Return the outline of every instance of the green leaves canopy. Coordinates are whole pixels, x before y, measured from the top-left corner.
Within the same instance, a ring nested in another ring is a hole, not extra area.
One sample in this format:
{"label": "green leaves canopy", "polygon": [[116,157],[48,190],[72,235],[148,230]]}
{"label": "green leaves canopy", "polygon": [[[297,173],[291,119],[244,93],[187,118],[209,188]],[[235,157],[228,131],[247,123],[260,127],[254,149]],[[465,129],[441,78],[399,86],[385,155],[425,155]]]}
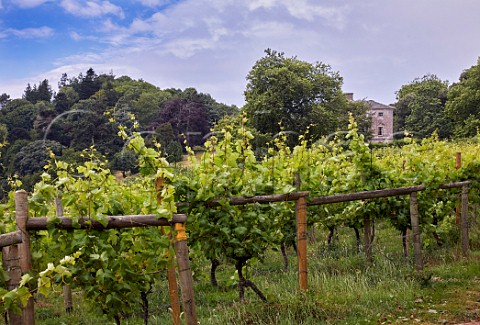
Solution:
{"label": "green leaves canopy", "polygon": [[395,130],[399,131],[403,130],[414,131],[416,135],[422,138],[428,137],[436,130],[441,138],[449,137],[450,133],[450,122],[445,113],[445,105],[447,98],[448,82],[440,80],[437,76],[431,74],[414,80],[409,84],[403,85],[397,93],[397,99],[395,115]]}
{"label": "green leaves canopy", "polygon": [[[266,49],[266,56],[257,61],[247,76],[248,82],[244,93],[246,102],[245,109],[249,116],[251,125],[264,134],[275,135],[283,129],[287,131],[292,131],[302,135],[310,124],[321,122],[322,114],[317,114],[326,108],[339,97],[343,97],[341,91],[342,79],[337,72],[333,72],[328,65],[317,62],[313,64],[299,60],[295,57],[285,58],[284,53]],[[326,134],[330,133],[334,130],[321,130]],[[281,121],[282,127],[278,125]],[[343,104],[347,104],[344,99]]]}
{"label": "green leaves canopy", "polygon": [[450,118],[452,118],[454,122],[454,127],[453,134],[457,137],[467,137],[476,135],[476,134],[480,128],[480,58],[476,65],[464,71],[460,77],[460,81],[457,83],[452,85],[448,92],[448,101],[446,107],[446,112]]}

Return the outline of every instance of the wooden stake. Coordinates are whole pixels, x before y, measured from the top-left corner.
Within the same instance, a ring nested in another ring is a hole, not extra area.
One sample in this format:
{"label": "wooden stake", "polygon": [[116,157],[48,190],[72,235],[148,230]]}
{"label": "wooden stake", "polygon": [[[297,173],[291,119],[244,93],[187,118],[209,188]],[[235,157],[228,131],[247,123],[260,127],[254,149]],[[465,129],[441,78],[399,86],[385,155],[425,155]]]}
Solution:
{"label": "wooden stake", "polygon": [[181,289],[183,307],[186,318],[187,325],[197,325],[197,319],[194,295],[193,286],[193,279],[189,260],[186,231],[184,223],[175,223],[174,227],[177,233],[175,239],[175,248],[177,260]]}
{"label": "wooden stake", "polygon": [[[3,266],[4,270],[8,273],[10,279],[6,283],[6,289],[10,291],[18,287],[20,283],[22,274],[21,268],[20,266],[19,249],[18,245],[11,245],[13,246],[3,247],[2,252],[2,258]],[[23,325],[23,319],[22,314],[15,314],[12,310],[8,310],[9,325]]]}
{"label": "wooden stake", "polygon": [[462,253],[464,257],[468,257],[469,253],[469,241],[468,218],[468,185],[464,185],[462,188],[461,201],[461,227],[462,249]]}
{"label": "wooden stake", "polygon": [[295,212],[296,210],[297,233],[297,246],[298,268],[299,286],[301,291],[305,291],[308,290],[308,283],[307,279],[308,275],[307,258],[307,226],[306,211],[307,203],[305,197],[301,197],[296,201]]}
{"label": "wooden stake", "polygon": [[[180,304],[178,294],[178,287],[176,275],[175,267],[173,259],[173,255],[168,254],[169,264],[167,271],[167,277],[169,290],[169,294],[172,312],[173,325],[179,325],[181,322],[180,313],[181,315]],[[162,226],[161,231],[162,235],[166,235]],[[168,236],[171,241],[171,232]]]}
{"label": "wooden stake", "polygon": [[[16,219],[17,229],[22,232],[23,240],[22,244],[18,244],[20,266],[22,273],[29,273],[32,269],[32,265],[30,247],[30,238],[26,227],[28,218],[28,201],[27,192],[23,190],[15,192],[15,203]],[[29,297],[26,307],[22,307],[22,325],[31,325],[35,324],[34,313],[34,304],[33,297]]]}
{"label": "wooden stake", "polygon": [[364,219],[364,250],[366,258],[368,262],[372,262],[372,229],[371,220],[369,216],[365,216]]}
{"label": "wooden stake", "polygon": [[415,268],[417,272],[423,271],[423,262],[421,250],[421,243],[419,223],[418,207],[417,196],[417,192],[412,192],[410,195],[410,213],[412,230],[413,242],[414,254]]}

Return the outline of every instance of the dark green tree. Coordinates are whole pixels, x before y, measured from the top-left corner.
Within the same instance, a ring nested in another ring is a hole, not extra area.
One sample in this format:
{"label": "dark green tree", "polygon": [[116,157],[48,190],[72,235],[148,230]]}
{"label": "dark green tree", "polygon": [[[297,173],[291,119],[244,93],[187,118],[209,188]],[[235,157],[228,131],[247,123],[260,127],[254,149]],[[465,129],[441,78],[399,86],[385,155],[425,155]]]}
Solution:
{"label": "dark green tree", "polygon": [[125,178],[128,172],[134,173],[138,173],[138,158],[132,151],[128,150],[123,150],[113,155],[113,158],[109,164],[110,165],[110,169],[115,170],[122,172],[123,177]]}
{"label": "dark green tree", "polygon": [[248,114],[250,124],[261,133],[273,136],[283,130],[303,134],[309,125],[317,123],[318,127],[315,131],[321,134],[327,134],[334,131],[338,125],[337,120],[339,110],[346,114],[346,100],[341,90],[342,79],[338,73],[333,71],[329,65],[318,62],[312,64],[298,59],[296,57],[286,58],[282,52],[266,49],[266,56],[257,61],[247,76],[248,83],[244,92],[246,103],[244,108]]}
{"label": "dark green tree", "polygon": [[30,102],[24,99],[15,99],[8,102],[0,111],[0,122],[6,125],[8,129],[8,141],[11,143],[19,139],[26,139],[30,138],[30,132],[33,128],[33,124],[38,112],[37,108]]}
{"label": "dark green tree", "polygon": [[71,109],[74,104],[79,101],[79,96],[77,92],[75,91],[73,87],[67,86],[63,86],[56,95],[54,99],[55,111],[57,115],[61,114]]}
{"label": "dark green tree", "polygon": [[40,82],[38,88],[36,84],[34,84],[33,89],[30,84],[27,84],[26,91],[25,89],[24,94],[23,98],[30,102],[34,104],[40,101],[45,101],[50,102],[51,99],[53,95],[53,92],[49,84],[47,79],[45,79],[41,82]]}
{"label": "dark green tree", "polygon": [[22,146],[22,147],[14,157],[10,165],[9,164],[7,174],[11,175],[16,174],[19,176],[22,181],[23,188],[27,190],[31,190],[34,184],[40,180],[40,176],[44,171],[44,166],[48,164],[50,157],[50,151],[60,157],[64,148],[59,142],[38,140]]}
{"label": "dark green tree", "polygon": [[87,99],[98,91],[101,87],[101,82],[98,78],[98,76],[93,69],[94,68],[89,68],[87,71],[85,76],[82,74],[79,75],[78,80],[73,80],[72,85],[79,95],[80,100]]}
{"label": "dark green tree", "polygon": [[462,73],[458,82],[452,85],[448,91],[446,107],[446,113],[453,121],[453,135],[458,138],[474,136],[480,129],[480,57],[476,64]]}
{"label": "dark green tree", "polygon": [[0,96],[0,110],[5,104],[6,106],[6,102],[7,104],[9,100],[10,102],[10,95],[6,94],[7,93],[2,93]]}
{"label": "dark green tree", "polygon": [[430,136],[436,130],[441,138],[446,138],[450,136],[450,131],[451,124],[450,120],[445,113],[445,105],[447,100],[448,82],[440,80],[436,75],[430,74],[420,78],[414,79],[411,83],[402,86],[397,93],[397,98],[396,109],[394,112],[394,129],[398,131],[406,130],[415,132],[416,136],[423,138]]}

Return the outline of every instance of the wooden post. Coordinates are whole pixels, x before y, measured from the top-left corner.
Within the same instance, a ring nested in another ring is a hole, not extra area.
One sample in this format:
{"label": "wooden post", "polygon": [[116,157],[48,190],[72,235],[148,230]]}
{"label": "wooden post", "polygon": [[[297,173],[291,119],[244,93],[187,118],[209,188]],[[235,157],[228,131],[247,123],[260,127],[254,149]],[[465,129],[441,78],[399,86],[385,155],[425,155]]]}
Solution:
{"label": "wooden post", "polygon": [[[180,314],[181,314],[179,301],[178,294],[178,286],[176,276],[175,267],[173,261],[173,257],[169,252],[168,255],[169,263],[167,271],[167,277],[169,290],[169,294],[172,312],[172,319],[174,325],[179,325],[181,322]],[[158,204],[160,205],[162,201],[161,191],[163,187],[164,181],[163,177],[157,177],[155,181],[155,187],[157,192],[156,199]],[[165,235],[165,232],[162,226],[161,231],[162,235]],[[168,235],[171,243],[171,232]]]}
{"label": "wooden post", "polygon": [[370,262],[372,261],[372,230],[371,219],[369,216],[365,216],[364,219],[364,250],[367,261]]}
{"label": "wooden post", "polygon": [[307,278],[308,274],[307,259],[307,228],[306,211],[307,203],[305,197],[300,197],[296,202],[295,210],[296,212],[297,234],[297,246],[298,264],[298,268],[299,286],[301,291],[305,291],[308,290],[308,282]]}
{"label": "wooden post", "polygon": [[193,279],[189,260],[186,231],[184,223],[175,223],[173,228],[177,231],[175,238],[175,247],[181,288],[182,302],[186,319],[187,325],[197,325],[197,319],[193,287]]}
{"label": "wooden post", "polygon": [[[21,268],[20,266],[19,249],[18,245],[13,245],[11,246],[3,247],[2,252],[2,258],[4,270],[8,273],[10,279],[6,283],[6,289],[10,291],[18,287],[20,283],[22,274]],[[22,314],[15,314],[12,310],[8,310],[9,325],[23,325],[23,319]]]}
{"label": "wooden post", "polygon": [[462,187],[462,191],[461,198],[462,196],[461,205],[461,229],[462,249],[462,253],[464,257],[468,257],[469,253],[469,242],[468,219],[468,185],[463,185]]}
{"label": "wooden post", "polygon": [[423,263],[421,249],[421,243],[419,223],[418,207],[417,196],[417,192],[412,192],[410,195],[410,213],[412,229],[413,242],[414,254],[415,268],[417,272],[423,271]]}
{"label": "wooden post", "polygon": [[[460,202],[456,207],[456,224],[459,225],[461,224],[461,211]],[[461,168],[461,154],[460,152],[456,152],[456,160],[455,167],[457,170]],[[460,200],[461,194],[459,194],[459,202]]]}
{"label": "wooden post", "polygon": [[[173,255],[168,254],[169,263],[167,271],[167,277],[169,290],[169,294],[172,312],[172,319],[174,325],[179,325],[181,322],[180,314],[181,314],[179,297],[178,296],[178,287],[175,268]],[[165,235],[164,230],[162,226],[162,234]],[[171,241],[171,233],[169,233],[168,236]]]}
{"label": "wooden post", "polygon": [[[73,311],[73,305],[72,292],[71,285],[67,284],[63,286],[63,290],[64,306],[66,313],[69,313]],[[64,216],[64,212],[63,207],[61,200],[61,196],[57,196],[55,199],[56,215],[57,218],[62,217]]]}
{"label": "wooden post", "polygon": [[[18,245],[19,251],[20,265],[22,273],[29,273],[32,269],[32,265],[30,247],[30,239],[29,234],[26,228],[28,217],[28,199],[27,192],[23,190],[15,191],[15,201],[16,221],[17,229],[22,232],[23,242]],[[34,313],[34,304],[33,297],[29,297],[26,307],[22,307],[22,325],[31,325],[35,324]]]}

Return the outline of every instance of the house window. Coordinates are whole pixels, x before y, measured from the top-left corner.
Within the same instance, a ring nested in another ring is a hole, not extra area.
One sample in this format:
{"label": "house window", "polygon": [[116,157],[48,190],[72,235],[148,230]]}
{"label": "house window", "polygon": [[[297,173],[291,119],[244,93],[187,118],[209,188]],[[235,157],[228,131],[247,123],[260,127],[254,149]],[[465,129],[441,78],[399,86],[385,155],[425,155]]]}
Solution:
{"label": "house window", "polygon": [[378,126],[378,130],[377,134],[378,136],[382,136],[383,134],[383,128],[381,125],[379,128]]}
{"label": "house window", "polygon": [[383,117],[383,112],[379,112],[378,115],[379,117]]}

